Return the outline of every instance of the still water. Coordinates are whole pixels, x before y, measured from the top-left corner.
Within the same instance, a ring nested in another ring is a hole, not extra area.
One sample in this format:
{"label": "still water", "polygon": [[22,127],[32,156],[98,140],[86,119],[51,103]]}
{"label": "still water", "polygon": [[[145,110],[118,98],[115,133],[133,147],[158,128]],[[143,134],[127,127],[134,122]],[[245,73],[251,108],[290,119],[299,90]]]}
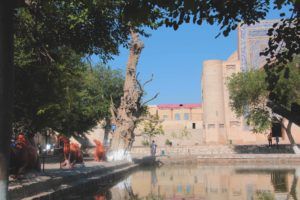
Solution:
{"label": "still water", "polygon": [[112,187],[104,189],[99,187],[97,191],[90,191],[84,194],[76,195],[71,198],[74,199],[114,200],[138,200],[142,199],[149,200],[224,200],[275,200],[300,199],[300,184],[298,180],[300,165],[299,167],[283,165],[284,166],[244,166],[240,165],[230,166],[214,166],[192,165],[174,165],[172,166],[164,166],[157,168],[146,168],[138,170],[129,175],[117,183],[112,183]]}

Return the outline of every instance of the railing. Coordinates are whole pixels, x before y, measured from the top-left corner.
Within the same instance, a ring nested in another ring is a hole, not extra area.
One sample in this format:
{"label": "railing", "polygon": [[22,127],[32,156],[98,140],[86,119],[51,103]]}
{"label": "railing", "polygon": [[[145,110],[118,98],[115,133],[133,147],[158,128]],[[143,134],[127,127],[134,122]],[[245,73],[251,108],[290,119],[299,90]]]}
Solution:
{"label": "railing", "polygon": [[59,160],[60,166],[60,170],[61,168],[61,164],[63,160],[64,157],[63,152],[63,148],[56,148],[52,151],[54,152],[47,152],[39,154],[39,159],[43,162],[41,163],[42,165],[42,172],[46,171],[45,170],[45,164],[46,160],[51,159],[57,158]]}

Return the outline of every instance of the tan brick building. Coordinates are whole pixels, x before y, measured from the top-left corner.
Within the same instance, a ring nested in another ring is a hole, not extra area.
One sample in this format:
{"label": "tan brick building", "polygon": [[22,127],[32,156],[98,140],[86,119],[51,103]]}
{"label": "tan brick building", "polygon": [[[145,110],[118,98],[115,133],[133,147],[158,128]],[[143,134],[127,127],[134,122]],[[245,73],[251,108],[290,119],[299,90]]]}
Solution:
{"label": "tan brick building", "polygon": [[[243,118],[237,118],[235,114],[231,109],[229,105],[229,94],[226,84],[228,77],[235,73],[242,71],[246,71],[250,69],[259,69],[265,64],[265,57],[259,55],[260,52],[267,47],[268,38],[267,33],[268,29],[277,21],[273,20],[266,20],[254,25],[238,27],[238,50],[231,55],[227,60],[207,60],[203,62],[202,81],[203,113],[203,125],[204,139],[206,143],[229,144],[227,143],[240,144],[254,144],[265,143],[267,142],[267,138],[266,134],[255,134],[251,132],[251,127],[247,126]],[[295,132],[300,132],[299,126],[294,125],[292,132],[299,143],[300,141],[300,136]],[[280,143],[289,143],[288,139],[283,131]]]}
{"label": "tan brick building", "polygon": [[[203,142],[202,124],[203,120],[203,113],[202,106],[199,102],[198,104],[164,104],[147,106],[150,114],[155,115],[157,114],[162,121],[163,131],[164,129],[164,135],[157,136],[154,139],[159,146],[165,146],[166,140],[172,141],[172,146],[186,146],[202,144]],[[142,137],[136,137],[134,145],[139,146],[148,138]],[[141,136],[143,132],[143,128],[141,125],[137,130],[137,136],[141,132]]]}
{"label": "tan brick building", "polygon": [[161,104],[159,105],[149,106],[149,112],[152,114],[156,114],[160,117],[159,118],[163,120],[163,125],[165,130],[166,129],[182,128],[186,127],[188,129],[200,129],[202,126],[202,120],[203,115],[202,106],[201,104]]}

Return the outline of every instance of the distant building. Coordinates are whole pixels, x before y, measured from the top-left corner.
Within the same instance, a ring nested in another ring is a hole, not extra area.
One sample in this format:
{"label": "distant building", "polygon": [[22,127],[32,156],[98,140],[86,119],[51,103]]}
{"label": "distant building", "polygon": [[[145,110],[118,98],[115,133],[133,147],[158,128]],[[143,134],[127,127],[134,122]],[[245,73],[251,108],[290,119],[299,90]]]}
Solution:
{"label": "distant building", "polygon": [[149,106],[149,112],[152,114],[156,114],[160,117],[159,118],[163,120],[163,125],[165,130],[170,130],[178,128],[197,129],[201,129],[202,125],[202,119],[203,115],[202,106],[201,104],[159,104],[161,105]]}
{"label": "distant building", "polygon": [[[165,146],[167,140],[172,142],[172,146],[185,146],[198,145],[203,143],[203,135],[202,131],[203,113],[202,106],[199,102],[198,104],[166,104],[152,105],[148,106],[149,113],[152,115],[158,115],[160,120],[162,120],[162,124],[164,132],[164,135],[160,135],[154,138],[153,138],[159,146]],[[142,145],[143,141],[145,141],[149,138],[143,137],[136,137],[134,145],[138,146]],[[138,136],[143,133],[143,126],[141,125],[136,131]]]}
{"label": "distant building", "polygon": [[[267,47],[269,37],[267,35],[268,30],[277,20],[266,20],[254,25],[246,26],[246,25],[238,27],[238,50],[231,55],[226,61],[220,60],[207,60],[203,62],[202,81],[203,113],[203,125],[204,139],[206,143],[229,144],[227,143],[242,144],[248,144],[267,143],[266,135],[262,134],[255,134],[251,132],[251,128],[247,126],[243,118],[237,118],[235,114],[231,109],[229,105],[229,93],[226,84],[227,78],[233,74],[242,71],[246,71],[250,69],[259,69],[264,65],[266,58],[258,54]],[[280,143],[288,143],[287,137],[283,133]],[[295,138],[299,141],[300,141],[300,138]]]}

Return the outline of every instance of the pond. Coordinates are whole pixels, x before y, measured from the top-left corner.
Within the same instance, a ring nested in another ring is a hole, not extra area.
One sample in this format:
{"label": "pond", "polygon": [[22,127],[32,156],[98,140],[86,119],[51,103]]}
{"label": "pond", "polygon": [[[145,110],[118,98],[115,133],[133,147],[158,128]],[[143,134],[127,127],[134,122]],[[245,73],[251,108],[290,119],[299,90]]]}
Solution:
{"label": "pond", "polygon": [[142,199],[149,200],[228,200],[265,200],[300,199],[300,184],[297,177],[300,167],[290,166],[285,165],[279,166],[266,166],[262,165],[256,166],[243,166],[245,165],[223,166],[207,165],[207,166],[192,164],[190,165],[176,165],[151,168],[143,168],[135,171],[123,179],[111,184],[111,187],[105,189],[100,187],[97,191],[91,191],[81,194],[69,196],[69,199],[84,199],[107,200],[119,200],[126,199],[138,200]]}

